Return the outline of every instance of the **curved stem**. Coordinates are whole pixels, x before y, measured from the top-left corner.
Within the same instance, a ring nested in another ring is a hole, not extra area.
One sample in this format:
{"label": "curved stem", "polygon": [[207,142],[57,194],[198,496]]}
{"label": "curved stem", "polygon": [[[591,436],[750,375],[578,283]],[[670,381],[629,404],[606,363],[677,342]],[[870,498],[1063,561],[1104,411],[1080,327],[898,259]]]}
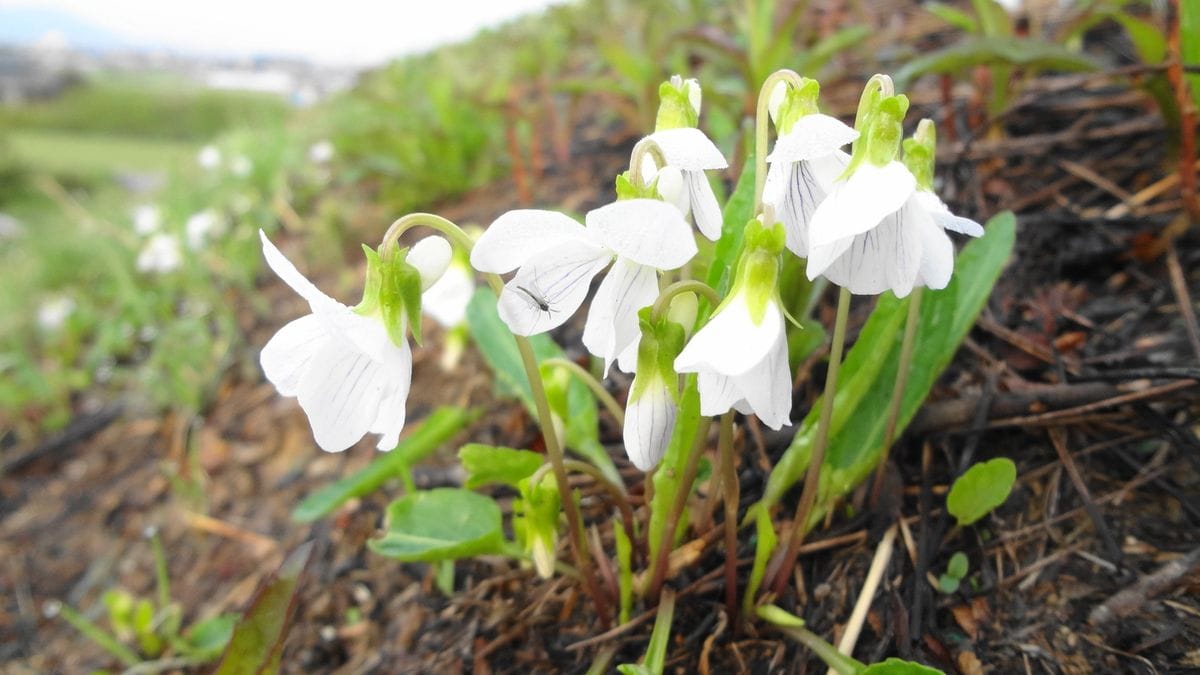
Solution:
{"label": "curved stem", "polygon": [[611,481],[596,467],[590,463],[572,459],[565,460],[566,468],[592,477],[612,498],[621,514],[625,531],[631,542],[634,542],[633,519],[633,511],[623,487]]}
{"label": "curved stem", "polygon": [[762,198],[766,176],[766,160],[769,129],[769,103],[772,91],[778,82],[788,82],[791,86],[798,87],[802,84],[802,77],[797,73],[789,69],[781,69],[767,77],[760,89],[757,102],[755,134],[755,195],[753,213],[756,217],[762,208]]}
{"label": "curved stem", "polygon": [[718,441],[720,469],[723,477],[724,507],[724,524],[725,561],[724,569],[726,611],[732,622],[736,625],[738,608],[737,597],[737,538],[738,520],[737,515],[740,496],[740,488],[733,453],[733,410],[722,415],[720,422],[719,441]]}
{"label": "curved stem", "polygon": [[642,188],[645,184],[642,174],[642,159],[648,153],[655,162],[657,168],[661,169],[666,166],[665,156],[660,146],[651,137],[644,137],[635,145],[631,154],[630,167],[630,181],[637,188]]}
{"label": "curved stem", "polygon": [[405,232],[413,227],[422,226],[430,227],[447,236],[451,241],[469,253],[473,247],[474,241],[469,235],[453,222],[435,214],[425,213],[413,213],[404,216],[394,221],[385,233],[380,246],[381,256],[388,247],[397,244],[399,237]]}
{"label": "curved stem", "polygon": [[648,589],[650,597],[658,597],[667,572],[671,544],[698,471],[699,463],[711,425],[711,419],[708,424],[701,423],[694,441],[683,473],[680,478],[671,508],[664,526],[656,553],[652,557],[653,574]]}
{"label": "curved stem", "polygon": [[890,450],[894,442],[899,413],[910,370],[917,326],[920,322],[920,307],[923,291],[923,287],[917,287],[911,293],[895,383],[887,413],[882,449],[878,462],[871,492],[871,507],[878,506]]}
{"label": "curved stem", "polygon": [[[596,585],[596,576],[593,572],[584,534],[582,517],[571,495],[564,462],[564,452],[553,425],[553,420],[538,365],[529,340],[523,336],[514,336],[530,388],[550,464],[554,472],[568,524],[571,548],[586,589],[596,607],[601,623],[606,626],[611,622],[607,603]],[[397,219],[386,231],[381,243],[381,255],[397,244],[399,237],[411,227],[426,226],[445,234],[453,243],[470,253],[475,241],[454,223],[440,216],[427,213],[412,213]],[[487,274],[486,279],[493,290],[499,297],[504,285],[499,275]]]}
{"label": "curved stem", "polygon": [[841,675],[855,675],[863,670],[865,666],[851,657],[841,654],[835,647],[807,629],[800,626],[784,626],[776,625],[777,629],[806,646],[831,668],[835,670]]}
{"label": "curved stem", "polygon": [[784,552],[776,569],[772,589],[777,595],[781,594],[795,562],[808,529],[807,525],[818,496],[820,475],[827,446],[829,431],[837,388],[837,379],[840,368],[851,296],[850,291],[843,287],[840,291],[828,369],[816,431],[802,492],[789,533],[785,540]]}
{"label": "curved stem", "polygon": [[564,358],[554,357],[541,362],[543,366],[549,366],[558,367],[568,371],[587,386],[615,419],[620,426],[624,427],[624,410],[615,399],[591,373],[574,362]]}
{"label": "curved stem", "polygon": [[[890,76],[877,73],[868,80],[862,92],[856,113],[854,128],[865,133],[863,122],[869,111],[869,104],[878,99],[872,98],[876,88],[880,99],[894,95],[894,85]],[[862,136],[852,144],[852,156],[854,148],[858,146]]]}
{"label": "curved stem", "polygon": [[652,308],[652,317],[656,320],[660,319],[669,307],[669,303],[675,296],[687,292],[694,292],[705,297],[714,309],[721,304],[721,299],[715,290],[706,284],[697,280],[683,280],[671,284],[660,293]]}

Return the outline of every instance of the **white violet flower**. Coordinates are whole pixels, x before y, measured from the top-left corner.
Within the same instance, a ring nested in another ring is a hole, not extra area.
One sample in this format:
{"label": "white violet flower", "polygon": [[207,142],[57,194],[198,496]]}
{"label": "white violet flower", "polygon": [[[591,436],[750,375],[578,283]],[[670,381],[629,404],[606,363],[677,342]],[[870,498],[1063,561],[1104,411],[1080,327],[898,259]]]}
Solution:
{"label": "white violet flower", "polygon": [[149,273],[168,273],[178,268],[182,261],[182,257],[178,240],[173,234],[159,233],[150,237],[139,253],[136,262],[136,266],[139,271]]}
{"label": "white violet flower", "polygon": [[161,225],[161,219],[160,212],[157,206],[149,204],[144,204],[136,207],[133,212],[133,225],[135,233],[141,236],[148,236],[158,231]]}
{"label": "white violet flower", "polygon": [[676,75],[660,86],[660,107],[657,115],[655,132],[647,136],[660,148],[667,167],[679,170],[683,189],[675,195],[665,197],[677,205],[686,217],[690,214],[698,230],[707,238],[714,241],[721,236],[722,216],[720,206],[706,175],[705,170],[721,170],[728,167],[727,161],[713,142],[696,127],[701,107],[701,87],[696,79],[685,80]]}
{"label": "white violet flower", "polygon": [[537,210],[515,210],[502,215],[481,235],[471,254],[471,265],[480,272],[502,274],[517,270],[500,295],[498,313],[514,334],[526,336],[546,332],[563,324],[581,306],[594,276],[613,263],[592,301],[582,340],[590,352],[605,359],[606,371],[622,352],[636,341],[638,334],[637,310],[651,304],[658,295],[658,271],[678,269],[698,252],[690,227],[675,207],[663,201],[643,198],[620,200],[587,213],[584,226],[560,213]]}
{"label": "white violet flower", "polygon": [[210,144],[203,147],[199,152],[197,156],[197,162],[200,167],[206,170],[211,171],[216,169],[220,166],[222,157],[219,149],[215,146]]}
{"label": "white violet flower", "polygon": [[[367,291],[359,308],[353,309],[327,296],[309,282],[260,231],[265,259],[274,272],[308,302],[312,312],[283,326],[262,350],[261,361],[265,374],[282,396],[296,396],[311,425],[316,442],[324,451],[339,452],[353,445],[368,433],[379,434],[378,449],[389,450],[396,446],[405,421],[405,406],[411,383],[412,353],[405,336],[404,311],[397,313],[401,325],[389,328],[379,314],[378,283],[380,267],[369,267]],[[418,275],[420,287],[428,287],[440,277],[450,258],[449,244],[441,237],[428,237],[418,242],[401,262]],[[372,265],[388,266],[388,262],[380,263],[369,255]]]}
{"label": "white violet flower", "polygon": [[50,334],[57,333],[63,327],[75,308],[75,303],[73,299],[67,296],[57,296],[41,303],[38,308],[36,317],[38,328],[44,332]]}
{"label": "white violet flower", "polygon": [[674,362],[675,372],[698,372],[698,385],[701,398],[701,413],[706,416],[719,415],[733,408],[745,414],[754,413],[769,427],[775,430],[790,424],[791,384],[783,311],[777,297],[778,258],[784,247],[785,236],[780,225],[765,229],[756,219],[747,225],[743,253],[738,265],[737,277],[729,294],[704,326],[692,337]]}
{"label": "white violet flower", "polygon": [[204,210],[191,215],[185,222],[185,233],[188,247],[193,250],[200,250],[218,227],[218,219],[215,213],[210,210]]}
{"label": "white violet flower", "polygon": [[780,81],[771,93],[768,109],[778,131],[778,136],[772,152],[766,157],[769,167],[764,187],[764,202],[772,205],[785,228],[787,248],[799,257],[808,257],[810,224],[814,212],[849,162],[849,156],[839,149],[858,138],[858,132],[836,118],[816,112],[819,86],[815,80],[805,79],[803,85],[797,88]]}

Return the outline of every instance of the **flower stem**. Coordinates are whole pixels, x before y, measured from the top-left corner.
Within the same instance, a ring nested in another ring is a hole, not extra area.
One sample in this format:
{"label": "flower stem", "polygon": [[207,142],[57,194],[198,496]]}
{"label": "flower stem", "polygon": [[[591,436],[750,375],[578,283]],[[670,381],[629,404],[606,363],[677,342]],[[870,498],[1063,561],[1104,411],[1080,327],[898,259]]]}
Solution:
{"label": "flower stem", "polygon": [[738,608],[737,597],[737,538],[738,520],[737,515],[740,496],[740,489],[733,452],[733,411],[729,411],[721,416],[718,446],[719,452],[720,471],[723,477],[725,562],[724,567],[726,611],[732,622],[736,625]]}
{"label": "flower stem", "polygon": [[571,492],[565,465],[564,453],[554,428],[548,401],[535,357],[529,340],[522,336],[514,336],[530,386],[549,461],[555,476],[569,528],[571,549],[586,588],[594,603],[602,625],[608,626],[611,621],[606,601],[596,585],[596,576],[593,572],[584,534],[582,518]]}
{"label": "flower stem", "polygon": [[659,169],[665,167],[667,163],[661,148],[657,143],[649,137],[645,137],[635,145],[631,154],[630,167],[630,182],[639,189],[646,184],[642,175],[642,161],[646,153],[650,155]]}
{"label": "flower stem", "polygon": [[802,492],[791,527],[785,539],[784,552],[776,569],[772,589],[777,595],[781,594],[794,565],[808,528],[808,523],[818,496],[820,475],[824,460],[837,387],[837,379],[841,363],[851,295],[849,290],[843,287],[840,291],[828,369],[819,418]]}
{"label": "flower stem", "polygon": [[842,675],[855,675],[863,670],[866,666],[851,657],[840,653],[835,647],[807,629],[800,626],[792,626],[786,627],[776,625],[779,630],[807,647],[831,668]]}
{"label": "flower stem", "polygon": [[882,449],[878,462],[871,492],[871,506],[878,506],[889,455],[893,444],[901,405],[910,370],[917,326],[920,322],[920,308],[923,290],[920,286],[913,290],[910,296],[897,373],[893,390],[887,413]]}
{"label": "flower stem", "polygon": [[[535,404],[538,421],[545,442],[547,455],[555,476],[569,528],[569,543],[587,592],[591,597],[602,625],[606,627],[611,623],[608,605],[596,584],[597,577],[593,572],[584,534],[582,518],[571,492],[564,462],[564,452],[553,426],[553,420],[538,365],[530,343],[526,337],[514,335]],[[437,215],[425,213],[412,213],[397,219],[386,232],[380,246],[381,252],[396,244],[403,233],[412,227],[427,226],[444,234],[453,242],[469,253],[475,241],[453,222]],[[499,296],[504,284],[498,275],[488,274],[486,278],[493,291]]]}
{"label": "flower stem", "polygon": [[653,572],[648,589],[649,597],[659,597],[666,574],[671,544],[698,471],[699,463],[711,426],[711,420],[706,424],[702,422],[698,429],[683,473],[679,480],[673,502],[663,529],[657,550],[652,558],[651,564]]}
{"label": "flower stem", "polygon": [[755,194],[753,213],[756,217],[762,208],[762,198],[765,184],[767,167],[766,162],[769,127],[769,103],[772,91],[778,82],[787,82],[794,87],[802,85],[802,77],[792,69],[781,69],[767,77],[760,89],[757,101],[755,133]]}
{"label": "flower stem", "polygon": [[624,486],[618,484],[611,481],[596,467],[590,463],[572,459],[568,459],[564,462],[567,469],[585,474],[591,477],[610,495],[621,514],[625,531],[630,540],[634,542],[633,519],[633,512],[625,491]]}
{"label": "flower stem", "polygon": [[721,304],[721,299],[715,290],[706,284],[697,280],[682,280],[671,284],[660,293],[652,308],[652,316],[656,321],[668,310],[671,300],[678,295],[687,292],[694,292],[708,300],[714,309]]}
{"label": "flower stem", "polygon": [[566,370],[587,386],[615,419],[619,426],[624,426],[624,410],[615,399],[593,375],[576,363],[564,358],[556,357],[544,360],[541,365],[556,367]]}

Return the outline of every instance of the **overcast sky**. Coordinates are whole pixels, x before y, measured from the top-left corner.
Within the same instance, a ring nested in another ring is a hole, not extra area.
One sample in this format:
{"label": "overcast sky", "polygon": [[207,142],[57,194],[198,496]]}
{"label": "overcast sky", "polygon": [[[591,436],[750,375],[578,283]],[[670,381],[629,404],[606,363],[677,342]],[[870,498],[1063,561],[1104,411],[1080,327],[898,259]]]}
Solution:
{"label": "overcast sky", "polygon": [[0,0],[0,24],[4,23],[4,11],[39,9],[60,11],[129,40],[130,44],[171,48],[178,51],[222,55],[297,55],[330,65],[369,65],[391,57],[470,37],[476,30],[565,0],[337,0],[331,1],[275,0]]}

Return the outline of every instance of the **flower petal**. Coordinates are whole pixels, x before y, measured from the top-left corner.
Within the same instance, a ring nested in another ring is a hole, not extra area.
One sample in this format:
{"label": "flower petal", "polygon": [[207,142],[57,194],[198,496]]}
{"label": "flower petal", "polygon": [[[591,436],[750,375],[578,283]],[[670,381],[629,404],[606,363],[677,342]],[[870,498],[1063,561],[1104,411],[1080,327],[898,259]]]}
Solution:
{"label": "flower petal", "polygon": [[405,341],[387,362],[379,366],[384,369],[387,380],[387,389],[380,402],[375,420],[369,429],[371,433],[382,434],[376,448],[386,451],[394,449],[399,444],[399,437],[406,420],[406,403],[411,386],[412,364],[411,348]]}
{"label": "flower petal", "polygon": [[264,256],[270,268],[290,287],[309,303],[314,311],[340,306],[342,305],[322,292],[306,278],[296,268],[267,237],[260,228],[260,237],[263,247]]}
{"label": "flower petal", "polygon": [[513,333],[526,336],[542,333],[562,325],[581,305],[589,290],[591,279],[610,262],[612,255],[608,250],[584,240],[571,240],[543,253],[538,260],[524,265],[506,285],[499,298],[498,313]]}
{"label": "flower petal", "polygon": [[697,253],[697,247],[690,227],[676,207],[666,202],[652,199],[631,199],[618,201],[588,212],[585,219],[587,229],[604,245],[620,256],[660,270],[672,270],[682,266]]}
{"label": "flower petal", "polygon": [[627,454],[632,463],[641,471],[648,471],[657,465],[667,450],[674,427],[677,414],[677,407],[664,382],[655,382],[644,389],[638,398],[629,402],[626,409],[623,438]]}
{"label": "flower petal", "polygon": [[437,282],[422,293],[422,309],[444,327],[450,328],[461,324],[465,320],[466,309],[475,290],[475,279],[469,270],[460,265],[456,264],[450,266]]}
{"label": "flower petal", "polygon": [[547,251],[567,241],[587,238],[586,231],[577,221],[561,213],[543,210],[514,210],[502,214],[483,233],[473,247],[470,258],[471,265],[481,272],[503,274],[513,271],[530,260],[534,260]]}
{"label": "flower petal", "polygon": [[620,370],[630,374],[635,374],[637,369],[638,347],[639,347],[641,335],[639,333],[634,340],[618,357],[617,363]]}
{"label": "flower petal", "polygon": [[776,341],[768,355],[754,369],[735,379],[736,387],[741,391],[741,396],[759,419],[772,430],[778,430],[785,425],[790,425],[790,413],[792,405],[792,383],[789,365],[785,332],[780,330]]}
{"label": "flower petal", "polygon": [[857,139],[859,133],[836,118],[819,113],[802,116],[795,124],[789,133],[777,139],[772,152],[767,157],[767,162],[797,162],[825,156]]}
{"label": "flower petal", "polygon": [[605,360],[604,377],[606,377],[614,360],[637,340],[640,332],[638,311],[642,308],[653,304],[658,294],[657,270],[619,257],[605,277],[591,303],[582,338],[583,343],[592,354]]}
{"label": "flower petal", "polygon": [[877,226],[886,216],[899,210],[913,193],[916,187],[915,178],[901,163],[894,161],[880,168],[864,161],[847,180],[837,182],[826,198],[817,208],[812,217],[810,233],[810,246],[818,246],[865,232]]}
{"label": "flower petal", "polygon": [[720,207],[711,185],[702,171],[684,171],[683,175],[685,180],[687,193],[693,220],[700,232],[711,241],[715,241],[720,238],[722,229],[722,215]]}
{"label": "flower petal", "polygon": [[943,229],[974,237],[978,237],[984,235],[984,229],[979,223],[971,219],[954,215],[945,203],[933,193],[925,190],[918,190],[914,195],[918,202],[929,214],[937,225]]}
{"label": "flower petal", "polygon": [[739,391],[731,377],[720,374],[708,369],[701,369],[698,374],[697,382],[700,399],[700,411],[702,416],[708,417],[721,415],[730,410],[739,398]]}
{"label": "flower petal", "polygon": [[260,362],[267,378],[276,388],[281,395],[287,397],[296,396],[303,376],[310,365],[312,359],[329,338],[329,331],[324,321],[315,314],[309,314],[286,324],[265,345],[260,355]]}
{"label": "flower petal", "polygon": [[655,132],[649,136],[660,148],[668,165],[674,166],[684,171],[714,170],[727,168],[728,164],[718,147],[698,128],[686,127]]}
{"label": "flower petal", "polygon": [[944,230],[935,223],[933,218],[927,216],[916,220],[916,231],[921,240],[922,251],[918,282],[932,289],[941,289],[947,286],[953,274],[954,260],[954,251],[953,244]]}
{"label": "flower petal", "polygon": [[878,227],[854,237],[851,244],[823,273],[830,281],[846,288],[856,295],[878,294],[890,289],[899,297],[905,297],[911,292],[920,269],[922,252],[922,240],[916,223],[919,218],[929,219],[912,201],[904,208],[886,217]]}
{"label": "flower petal", "polygon": [[388,375],[375,360],[355,347],[350,341],[336,337],[326,342],[313,358],[300,384],[298,395],[299,401],[310,421],[317,444],[327,452],[339,452],[353,445],[367,433],[377,418],[380,404],[387,390]]}
{"label": "flower petal", "polygon": [[769,301],[761,323],[756,324],[753,320],[743,294],[735,295],[695,334],[676,359],[674,365],[677,372],[702,372],[706,369],[711,369],[722,375],[737,376],[746,373],[766,357],[782,327],[782,315],[775,301]]}
{"label": "flower petal", "polygon": [[452,254],[451,246],[447,240],[440,236],[432,235],[423,238],[414,244],[409,251],[406,262],[414,267],[419,273],[421,280],[422,290],[426,290],[439,280],[449,264]]}

